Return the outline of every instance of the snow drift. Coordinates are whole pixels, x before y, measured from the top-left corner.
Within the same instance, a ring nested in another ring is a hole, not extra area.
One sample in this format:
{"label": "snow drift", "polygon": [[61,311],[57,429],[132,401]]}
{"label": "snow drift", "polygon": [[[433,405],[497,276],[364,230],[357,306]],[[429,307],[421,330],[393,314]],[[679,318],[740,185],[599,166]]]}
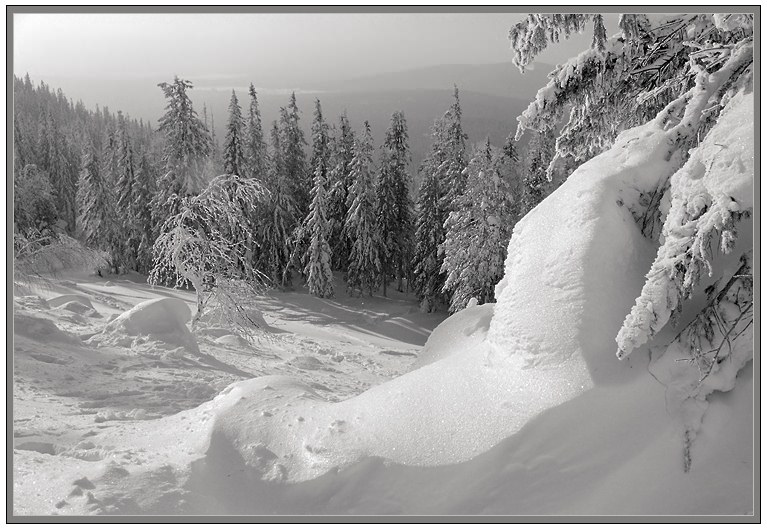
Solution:
{"label": "snow drift", "polygon": [[199,348],[194,337],[188,328],[186,324],[191,318],[191,310],[185,302],[176,298],[160,298],[145,301],[123,313],[106,325],[102,333],[94,337],[90,340],[97,343],[127,345],[137,337],[145,337],[149,339],[167,344],[181,346],[193,353],[199,354]]}
{"label": "snow drift", "polygon": [[413,365],[413,368],[419,368],[463,351],[470,351],[482,347],[493,313],[494,303],[470,306],[460,311],[434,329]]}

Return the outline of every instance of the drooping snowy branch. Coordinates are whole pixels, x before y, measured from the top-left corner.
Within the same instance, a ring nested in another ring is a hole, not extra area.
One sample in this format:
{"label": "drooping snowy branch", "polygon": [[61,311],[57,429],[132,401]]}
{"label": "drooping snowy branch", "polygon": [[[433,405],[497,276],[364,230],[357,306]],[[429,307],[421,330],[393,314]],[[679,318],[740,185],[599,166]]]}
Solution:
{"label": "drooping snowy branch", "polygon": [[[753,94],[741,93],[731,100],[717,123],[698,148],[694,149],[688,161],[670,180],[671,206],[663,228],[663,241],[642,292],[616,339],[619,347],[618,357],[623,357],[644,343],[665,326],[684,299],[690,296],[704,274],[712,275],[714,271],[713,262],[716,246],[722,253],[729,253],[735,248],[740,221],[750,217],[753,207],[753,181],[754,175],[752,118],[753,114]],[[670,130],[677,137],[678,125]]]}
{"label": "drooping snowy branch", "polygon": [[[535,99],[518,119],[517,140],[527,130],[559,129],[555,154],[549,166],[549,179],[557,160],[570,157],[581,163],[610,147],[620,131],[651,120],[669,103],[693,88],[699,69],[696,65],[708,55],[719,53],[726,54],[728,49],[750,38],[753,22],[748,16],[739,20],[743,25],[736,28],[721,15],[698,14],[669,17],[652,22],[645,15],[623,15],[620,20],[621,33],[606,40],[602,38],[599,21],[595,19],[595,31],[592,47],[554,70],[547,85],[540,89]],[[516,26],[512,31],[512,46],[518,57],[515,61],[531,60],[535,53],[546,47],[536,39],[557,41],[561,33],[583,26],[583,21],[576,22],[550,15],[531,15],[531,19]],[[725,61],[707,60],[705,67],[709,73],[716,71]],[[556,31],[544,31],[549,26],[557,27]],[[568,117],[562,128],[562,122],[566,112]]]}
{"label": "drooping snowy branch", "polygon": [[198,321],[211,298],[230,300],[237,289],[243,284],[259,287],[266,284],[268,278],[251,264],[255,261],[249,254],[256,246],[256,227],[252,221],[258,217],[257,212],[267,195],[266,190],[254,179],[230,175],[223,175],[213,179],[207,187],[196,197],[182,199],[180,212],[166,221],[154,245],[155,265],[149,276],[149,284],[171,283],[178,287],[190,284],[197,292],[197,313],[193,321]]}

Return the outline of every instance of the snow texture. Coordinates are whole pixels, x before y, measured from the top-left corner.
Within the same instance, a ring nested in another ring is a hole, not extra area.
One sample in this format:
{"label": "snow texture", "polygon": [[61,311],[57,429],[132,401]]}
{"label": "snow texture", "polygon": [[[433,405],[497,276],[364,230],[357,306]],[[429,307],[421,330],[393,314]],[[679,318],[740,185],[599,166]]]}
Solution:
{"label": "snow texture", "polygon": [[613,148],[579,167],[562,186],[516,225],[509,247],[504,278],[496,287],[497,307],[487,335],[498,356],[521,357],[530,365],[546,366],[567,371],[573,388],[587,388],[602,382],[610,383],[626,375],[628,367],[612,361],[611,341],[640,289],[654,249],[651,243],[643,237],[631,213],[642,192],[651,191],[674,170],[674,160],[665,160],[671,147],[663,130],[651,123],[622,133]]}
{"label": "snow texture", "polygon": [[123,313],[106,325],[101,335],[94,337],[94,342],[101,343],[121,343],[139,336],[146,336],[153,340],[184,347],[190,352],[199,354],[199,349],[194,337],[185,324],[191,320],[191,311],[186,303],[179,299],[173,298],[160,298],[145,301]]}
{"label": "snow texture", "polygon": [[698,147],[694,149],[688,161],[671,179],[671,205],[663,232],[663,243],[647,276],[647,282],[616,338],[621,356],[627,354],[644,343],[664,327],[682,299],[674,285],[677,267],[682,266],[687,270],[682,287],[682,293],[691,291],[697,278],[695,272],[702,269],[710,275],[711,250],[707,248],[714,234],[719,234],[721,250],[728,253],[733,247],[737,231],[731,220],[733,213],[748,212],[753,209],[753,181],[754,175],[753,94],[740,94],[734,97],[723,111],[718,122]]}

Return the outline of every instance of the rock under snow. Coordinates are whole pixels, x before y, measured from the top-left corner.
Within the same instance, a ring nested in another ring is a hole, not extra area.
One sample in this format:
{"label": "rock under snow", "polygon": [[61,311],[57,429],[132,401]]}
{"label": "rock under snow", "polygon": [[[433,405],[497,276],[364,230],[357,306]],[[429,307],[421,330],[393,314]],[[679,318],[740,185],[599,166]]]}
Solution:
{"label": "rock under snow", "polygon": [[13,330],[14,334],[28,337],[40,342],[54,342],[74,344],[80,344],[81,342],[79,338],[59,329],[53,322],[47,319],[29,315],[24,313],[14,312]]}
{"label": "rock under snow", "polygon": [[199,348],[194,337],[186,325],[191,318],[191,310],[185,302],[176,298],[159,298],[145,301],[123,313],[106,325],[101,335],[94,336],[93,340],[99,342],[125,346],[129,344],[131,340],[125,337],[147,337],[153,340],[170,344],[179,345],[194,353],[199,353]]}
{"label": "rock under snow", "polygon": [[88,308],[93,309],[93,305],[88,297],[84,295],[74,294],[66,294],[51,299],[46,302],[53,307],[58,307],[67,304],[71,302],[76,302]]}

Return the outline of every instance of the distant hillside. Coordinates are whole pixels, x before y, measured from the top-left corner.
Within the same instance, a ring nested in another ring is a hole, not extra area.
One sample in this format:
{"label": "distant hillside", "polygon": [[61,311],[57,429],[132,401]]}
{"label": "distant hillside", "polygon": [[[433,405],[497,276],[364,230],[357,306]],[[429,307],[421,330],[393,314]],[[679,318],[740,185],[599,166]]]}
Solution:
{"label": "distant hillside", "polygon": [[[355,129],[360,129],[364,120],[370,121],[375,142],[381,142],[392,112],[401,110],[405,112],[409,127],[414,169],[420,164],[430,145],[429,135],[434,121],[450,106],[453,83],[460,88],[465,129],[471,142],[481,141],[488,135],[494,144],[501,144],[508,134],[516,128],[516,119],[546,80],[546,74],[553,68],[549,65],[540,65],[522,75],[509,63],[477,65],[444,65],[399,72],[385,73],[310,87],[296,88],[298,105],[302,112],[302,124],[308,139],[315,97],[321,99],[326,120],[337,122],[339,113],[346,109]],[[127,79],[123,80],[47,78],[42,80],[53,87],[60,88],[75,101],[80,100],[89,108],[108,106],[113,111],[120,110],[135,118],[142,118],[154,124],[162,114],[165,102],[157,84],[173,78],[171,73],[164,78]],[[203,102],[214,117],[218,138],[222,142],[231,90],[235,89],[243,107],[248,104],[247,87],[251,81],[258,87],[258,77],[254,74],[252,78],[192,81],[196,86],[190,93],[198,113],[202,116]],[[265,127],[269,127],[272,120],[277,119],[279,108],[287,104],[291,88],[277,89],[259,89],[259,99]]]}
{"label": "distant hillside", "polygon": [[332,91],[356,91],[423,90],[434,90],[450,88],[454,83],[464,90],[500,96],[509,96],[529,98],[546,82],[547,74],[555,67],[544,64],[537,64],[535,68],[523,74],[509,61],[501,63],[474,65],[441,65],[397,72],[392,72],[354,78],[338,83],[327,84],[317,88]]}

